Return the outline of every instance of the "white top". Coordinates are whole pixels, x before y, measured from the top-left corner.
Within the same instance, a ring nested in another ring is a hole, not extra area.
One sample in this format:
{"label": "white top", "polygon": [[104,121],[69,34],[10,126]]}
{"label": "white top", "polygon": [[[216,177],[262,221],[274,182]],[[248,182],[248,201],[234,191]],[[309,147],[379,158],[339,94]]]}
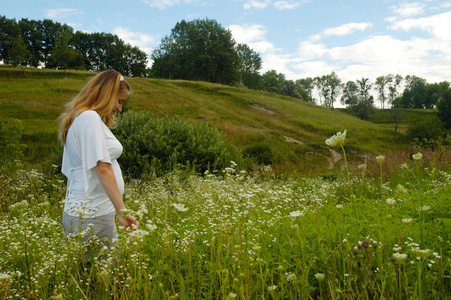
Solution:
{"label": "white top", "polygon": [[116,159],[122,154],[123,147],[110,130],[103,122],[98,114],[94,111],[85,111],[75,118],[67,133],[66,144],[64,145],[62,165],[62,172],[68,179],[64,211],[68,215],[87,218],[102,216],[116,211],[104,189],[99,179],[95,170],[98,161],[111,163],[121,195],[124,193],[124,182],[119,164]]}

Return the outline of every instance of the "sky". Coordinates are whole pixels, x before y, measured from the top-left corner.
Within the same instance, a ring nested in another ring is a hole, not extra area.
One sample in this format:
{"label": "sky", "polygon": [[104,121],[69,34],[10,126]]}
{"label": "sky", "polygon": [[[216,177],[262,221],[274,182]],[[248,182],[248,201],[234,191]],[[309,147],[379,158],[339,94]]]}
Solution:
{"label": "sky", "polygon": [[0,0],[0,14],[9,19],[19,20],[25,18],[36,20],[48,19],[70,25],[76,31],[114,33],[127,43],[137,47],[149,54],[158,46],[162,38],[170,34],[177,22],[208,18],[217,21],[222,27],[230,30],[237,43],[245,43],[261,56],[263,64],[260,73],[275,70],[292,80],[325,75],[335,72],[343,82],[365,78],[375,81],[376,77],[389,74],[414,75],[426,79],[428,83],[451,81],[451,0],[429,0],[419,1],[397,0],[187,0],[129,0],[125,1],[107,0]]}

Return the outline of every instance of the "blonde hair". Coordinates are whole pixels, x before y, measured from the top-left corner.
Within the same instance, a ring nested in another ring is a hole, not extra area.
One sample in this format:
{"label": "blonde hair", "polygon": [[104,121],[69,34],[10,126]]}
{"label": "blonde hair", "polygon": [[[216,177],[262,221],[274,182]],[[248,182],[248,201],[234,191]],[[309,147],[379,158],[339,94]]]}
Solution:
{"label": "blonde hair", "polygon": [[65,105],[66,109],[65,112],[60,115],[59,136],[60,141],[65,145],[66,141],[67,133],[75,118],[84,111],[91,110],[95,111],[99,114],[106,125],[111,128],[115,126],[113,110],[117,100],[122,94],[126,98],[130,90],[130,86],[127,81],[124,80],[120,73],[114,70],[108,70],[100,73],[93,77],[83,88],[78,95]]}

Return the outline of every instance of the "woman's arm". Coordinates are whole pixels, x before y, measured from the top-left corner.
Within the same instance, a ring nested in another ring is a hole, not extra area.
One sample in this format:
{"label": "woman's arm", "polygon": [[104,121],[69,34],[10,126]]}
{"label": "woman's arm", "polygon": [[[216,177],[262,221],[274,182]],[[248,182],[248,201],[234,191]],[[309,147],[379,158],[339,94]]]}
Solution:
{"label": "woman's arm", "polygon": [[[111,164],[99,161],[98,162],[95,168],[98,177],[103,187],[112,203],[115,208],[119,223],[123,226],[125,230],[132,230],[136,229],[139,225],[137,221],[133,216],[129,215],[124,216],[121,212],[122,209],[126,209],[125,205],[118,187],[115,175]],[[133,223],[137,227],[133,229]]]}

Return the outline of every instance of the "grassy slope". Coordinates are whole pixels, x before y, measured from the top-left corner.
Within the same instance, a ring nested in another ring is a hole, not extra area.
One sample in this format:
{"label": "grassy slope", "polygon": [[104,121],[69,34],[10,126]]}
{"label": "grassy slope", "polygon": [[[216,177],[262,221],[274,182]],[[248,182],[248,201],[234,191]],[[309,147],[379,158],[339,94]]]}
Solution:
{"label": "grassy slope", "polygon": [[[401,136],[390,129],[352,117],[338,110],[331,110],[280,95],[202,82],[177,81],[137,78],[128,78],[133,90],[127,105],[134,110],[148,110],[158,116],[173,116],[177,115],[194,122],[207,122],[210,126],[218,128],[226,134],[228,138],[243,149],[250,143],[257,140],[270,145],[275,156],[283,165],[305,171],[315,168],[323,169],[328,163],[329,151],[323,142],[338,131],[348,130],[347,146],[351,153],[358,154],[364,152],[375,154],[401,148],[405,146],[401,141]],[[62,71],[27,69],[23,70],[0,66],[0,103],[3,107],[0,111],[0,119],[15,118],[22,120],[28,142],[39,142],[38,135],[56,136],[57,128],[57,117],[63,109],[63,105],[73,97],[93,74],[88,72],[67,72],[67,78]],[[286,142],[286,136],[299,142]]]}

